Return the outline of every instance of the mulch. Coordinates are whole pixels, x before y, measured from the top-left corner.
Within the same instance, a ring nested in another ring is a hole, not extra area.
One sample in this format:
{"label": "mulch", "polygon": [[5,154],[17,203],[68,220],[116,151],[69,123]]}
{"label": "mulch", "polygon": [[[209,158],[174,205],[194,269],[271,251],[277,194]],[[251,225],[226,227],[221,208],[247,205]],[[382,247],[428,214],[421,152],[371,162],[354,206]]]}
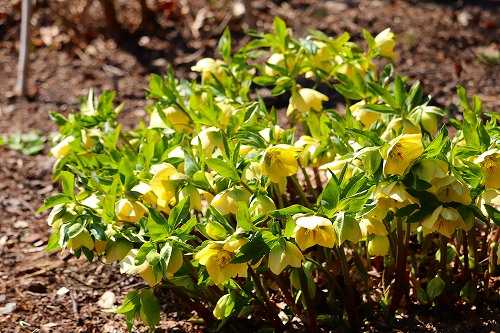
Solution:
{"label": "mulch", "polygon": [[[0,134],[36,131],[48,137],[56,129],[47,114],[52,110],[67,112],[78,107],[79,98],[91,88],[100,91],[107,89],[118,90],[118,100],[125,103],[124,120],[130,126],[146,115],[144,94],[149,73],[162,73],[169,62],[173,64],[177,75],[190,78],[189,67],[202,56],[213,56],[217,40],[226,25],[233,31],[235,42],[239,45],[248,39],[243,32],[249,27],[261,30],[271,30],[273,17],[277,15],[285,19],[298,36],[313,28],[334,35],[346,31],[359,41],[363,27],[374,33],[390,26],[397,35],[399,58],[396,68],[404,75],[422,82],[426,91],[434,96],[434,104],[456,110],[455,85],[462,84],[472,93],[479,95],[489,110],[498,110],[500,103],[500,66],[481,62],[481,52],[486,49],[498,52],[500,45],[500,7],[496,1],[389,1],[370,0],[323,1],[303,0],[281,1],[250,0],[243,14],[230,5],[227,9],[207,0],[178,1],[179,8],[163,8],[161,27],[137,39],[141,46],[107,37],[93,30],[79,30],[54,13],[54,8],[42,0],[34,14],[33,49],[31,60],[30,99],[17,98],[11,93],[15,80],[19,16],[19,0],[0,0]],[[0,146],[0,332],[126,332],[126,323],[111,313],[102,310],[96,303],[105,291],[112,291],[117,297],[117,305],[128,291],[141,285],[141,280],[120,275],[117,268],[74,258],[67,253],[48,254],[43,250],[49,236],[44,214],[35,214],[43,198],[57,190],[51,179],[52,159],[43,154],[29,157]],[[443,315],[430,312],[399,320],[394,331],[411,332],[500,332],[500,306],[495,304]],[[174,297],[166,293],[159,332],[183,331],[190,332],[203,331],[191,318],[194,314],[177,306]],[[58,27],[60,39],[46,45],[41,27]],[[367,332],[388,331],[376,325],[367,325]],[[16,306],[12,312],[2,314],[13,302]],[[134,26],[133,11],[126,24]],[[146,331],[145,327],[138,325],[137,331]]]}

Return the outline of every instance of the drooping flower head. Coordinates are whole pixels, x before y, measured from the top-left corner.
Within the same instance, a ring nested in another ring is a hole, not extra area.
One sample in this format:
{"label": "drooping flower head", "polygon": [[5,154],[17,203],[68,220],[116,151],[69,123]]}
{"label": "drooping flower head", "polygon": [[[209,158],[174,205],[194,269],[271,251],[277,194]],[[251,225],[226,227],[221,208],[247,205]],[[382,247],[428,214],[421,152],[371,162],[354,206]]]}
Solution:
{"label": "drooping flower head", "polygon": [[262,173],[275,183],[279,183],[282,179],[297,173],[298,169],[298,164],[297,160],[299,149],[290,145],[281,144],[273,146],[266,149],[262,162]]}
{"label": "drooping flower head", "polygon": [[247,263],[240,263],[236,264],[231,262],[241,247],[246,243],[246,239],[235,239],[233,240],[229,240],[225,242],[211,242],[201,250],[195,254],[194,259],[198,261],[201,265],[205,266],[212,281],[217,285],[222,285],[223,283],[236,276],[243,277],[247,276]]}
{"label": "drooping flower head", "polygon": [[384,163],[383,170],[385,175],[404,175],[409,166],[422,154],[424,150],[422,142],[422,134],[403,134],[390,141]]}
{"label": "drooping flower head", "polygon": [[304,250],[315,245],[331,248],[337,243],[337,236],[332,223],[329,219],[319,216],[303,216],[299,215],[294,217],[296,225],[294,232],[294,237],[300,249]]}

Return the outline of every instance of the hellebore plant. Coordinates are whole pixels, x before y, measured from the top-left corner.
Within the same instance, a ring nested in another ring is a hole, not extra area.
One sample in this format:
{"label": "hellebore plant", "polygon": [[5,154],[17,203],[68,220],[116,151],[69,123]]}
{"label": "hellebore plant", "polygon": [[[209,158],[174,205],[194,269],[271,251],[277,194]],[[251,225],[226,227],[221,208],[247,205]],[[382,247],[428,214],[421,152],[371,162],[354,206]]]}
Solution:
{"label": "hellebore plant", "polygon": [[116,120],[123,107],[113,105],[114,93],[105,92],[97,98],[92,92],[83,100],[80,113],[51,115],[61,130],[51,154],[55,157],[54,176],[63,191],[47,199],[41,210],[50,209],[49,222],[52,229],[47,250],[67,249],[76,255],[109,263],[119,263],[122,273],[142,277],[145,286],[129,293],[116,312],[126,316],[130,328],[138,317],[152,327],[160,321],[158,291],[169,288],[177,297],[181,308],[194,311],[209,329],[271,328],[276,331],[334,329],[341,326],[357,332],[366,319],[392,318],[397,310],[417,303],[437,308],[452,295],[472,303],[479,294],[491,297],[490,277],[499,272],[500,162],[498,114],[485,112],[478,97],[468,98],[463,88],[459,87],[460,116],[432,105],[419,83],[397,75],[389,62],[383,69],[374,64],[395,59],[395,36],[388,28],[375,37],[364,31],[366,49],[352,42],[347,32],[333,39],[317,31],[304,38],[295,38],[278,17],[272,33],[254,34],[252,40],[233,54],[228,30],[223,35],[217,47],[222,59],[204,58],[191,68],[202,76],[193,82],[174,78],[171,68],[164,77],[152,74],[147,94],[149,119],[128,130]]}

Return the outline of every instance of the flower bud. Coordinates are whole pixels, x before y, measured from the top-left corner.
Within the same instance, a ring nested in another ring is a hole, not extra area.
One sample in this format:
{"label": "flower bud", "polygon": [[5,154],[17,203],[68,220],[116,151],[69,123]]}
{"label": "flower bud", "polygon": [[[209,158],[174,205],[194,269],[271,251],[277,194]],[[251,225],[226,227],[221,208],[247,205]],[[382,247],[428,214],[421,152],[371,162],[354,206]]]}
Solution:
{"label": "flower bud", "polygon": [[191,67],[191,71],[200,72],[202,76],[202,81],[208,81],[212,80],[214,75],[219,81],[223,81],[222,80],[224,76],[224,71],[222,67],[224,62],[220,60],[211,58],[201,58],[196,64],[196,65]]}
{"label": "flower bud", "polygon": [[393,60],[395,59],[395,55],[394,48],[396,43],[395,40],[395,36],[391,29],[387,28],[378,34],[375,38],[375,43],[380,55],[384,57],[389,58]]}
{"label": "flower bud", "polygon": [[146,212],[146,208],[142,204],[138,202],[123,198],[118,201],[115,207],[115,213],[118,220],[132,223],[136,223],[143,217]]}
{"label": "flower bud", "polygon": [[105,256],[105,260],[107,263],[111,263],[115,262],[120,261],[127,256],[127,255],[133,247],[132,243],[129,242],[123,239],[121,239],[115,242],[110,242],[107,247]]}
{"label": "flower bud", "polygon": [[287,111],[287,116],[291,115],[294,111],[298,111],[301,113],[306,113],[310,111],[314,111],[319,112],[323,110],[322,101],[328,101],[328,97],[325,95],[313,89],[307,88],[300,88],[297,92],[292,90],[292,94]]}
{"label": "flower bud", "polygon": [[375,235],[368,243],[368,254],[372,256],[384,256],[388,254],[390,246],[389,240],[387,236],[381,236]]}
{"label": "flower bud", "polygon": [[376,121],[381,119],[381,115],[379,113],[375,112],[372,111],[364,107],[366,103],[363,99],[362,101],[358,102],[351,106],[350,105],[350,110],[352,114],[353,117],[362,123],[362,125],[366,128],[370,128],[372,124],[374,124]]}
{"label": "flower bud", "polygon": [[483,182],[486,188],[500,189],[500,149],[490,149],[479,156],[473,161],[480,165],[484,176],[484,180]]}
{"label": "flower bud", "polygon": [[86,248],[89,250],[93,250],[94,248],[94,241],[91,236],[89,232],[85,229],[84,229],[79,233],[74,237],[69,240],[68,239],[67,245],[66,245],[68,249],[73,250],[77,250],[81,248]]}
{"label": "flower bud", "polygon": [[223,149],[223,145],[222,136],[219,129],[215,127],[209,127],[203,129],[200,133],[191,140],[191,144],[195,149],[200,144],[203,151],[206,156],[211,156],[215,148]]}
{"label": "flower bud", "polygon": [[219,211],[223,215],[232,214],[236,214],[238,207],[238,202],[243,202],[247,203],[251,194],[245,189],[241,187],[233,187],[217,194],[211,201],[211,205]]}
{"label": "flower bud", "polygon": [[276,207],[274,202],[271,198],[266,195],[257,195],[252,201],[250,204],[249,212],[252,217],[255,217],[262,216],[272,211],[276,210]]}
{"label": "flower bud", "polygon": [[287,266],[297,267],[301,267],[304,257],[300,250],[298,249],[296,245],[289,241],[285,241],[285,246],[277,245],[271,250],[269,255],[268,264],[270,269],[275,275],[279,275]]}
{"label": "flower bud", "polygon": [[213,314],[216,319],[221,320],[226,318],[229,317],[232,312],[234,308],[234,300],[231,294],[225,294],[218,300],[215,307],[213,311]]}
{"label": "flower bud", "polygon": [[205,229],[205,231],[210,238],[214,240],[223,240],[227,238],[228,237],[228,233],[224,227],[224,226],[219,223],[215,221],[210,221],[206,224]]}

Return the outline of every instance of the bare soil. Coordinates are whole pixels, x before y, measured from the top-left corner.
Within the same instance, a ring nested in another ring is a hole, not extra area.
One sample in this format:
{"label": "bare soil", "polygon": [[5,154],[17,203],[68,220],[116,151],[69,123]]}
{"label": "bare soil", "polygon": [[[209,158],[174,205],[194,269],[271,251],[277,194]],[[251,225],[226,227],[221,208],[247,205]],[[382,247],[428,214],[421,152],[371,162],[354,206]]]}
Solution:
{"label": "bare soil", "polygon": [[[500,45],[500,6],[498,1],[393,1],[366,0],[324,1],[303,0],[281,1],[247,1],[246,12],[238,17],[232,5],[216,5],[207,0],[165,1],[159,16],[160,27],[129,41],[102,34],[102,16],[97,5],[91,8],[92,17],[88,23],[55,12],[54,2],[39,1],[33,17],[30,93],[28,100],[13,96],[18,45],[19,0],[0,0],[0,134],[10,134],[35,130],[48,137],[56,129],[47,115],[52,110],[67,111],[77,108],[79,99],[92,87],[96,90],[115,89],[119,91],[118,100],[125,103],[124,121],[131,125],[146,115],[144,94],[148,73],[162,73],[167,63],[172,63],[179,77],[188,77],[189,67],[202,56],[212,56],[219,36],[227,24],[232,30],[237,45],[247,40],[244,29],[271,30],[273,16],[280,15],[300,35],[312,28],[334,35],[347,31],[358,41],[363,27],[375,34],[389,26],[397,33],[399,58],[396,68],[403,74],[422,82],[437,104],[451,109],[455,108],[454,88],[461,83],[472,93],[478,94],[490,110],[498,110],[500,103],[500,66],[483,63],[479,57],[484,48],[498,52]],[[139,280],[120,275],[117,268],[73,258],[68,253],[48,254],[44,250],[49,235],[44,215],[35,214],[44,197],[57,190],[51,179],[52,160],[44,154],[31,157],[0,147],[0,311],[9,303],[15,303],[15,309],[7,314],[0,314],[0,332],[126,332],[125,322],[112,314],[104,312],[96,303],[105,291],[112,291],[117,297],[117,305],[126,292],[141,285]],[[401,317],[392,330],[380,323],[367,323],[366,332],[500,332],[500,305],[481,303],[475,308],[452,309],[447,313],[422,310],[408,317]],[[190,332],[204,331],[191,318],[194,314],[180,306],[168,293],[163,300],[164,306],[159,332],[181,331]],[[132,30],[137,24],[136,9],[132,8],[121,19]],[[59,29],[50,42],[46,28]],[[137,331],[145,331],[144,327],[138,326]]]}

